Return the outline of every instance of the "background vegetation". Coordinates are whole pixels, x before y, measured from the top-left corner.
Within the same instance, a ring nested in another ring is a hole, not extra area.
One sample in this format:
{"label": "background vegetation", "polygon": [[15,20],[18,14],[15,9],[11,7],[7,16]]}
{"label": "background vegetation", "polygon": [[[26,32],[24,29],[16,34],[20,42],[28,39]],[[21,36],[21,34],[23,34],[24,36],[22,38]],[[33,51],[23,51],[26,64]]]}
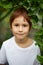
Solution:
{"label": "background vegetation", "polygon": [[9,21],[11,13],[17,8],[21,6],[24,6],[28,11],[28,15],[31,16],[31,21],[33,25],[32,26],[33,31],[35,31],[35,32],[30,34],[34,35],[33,38],[38,42],[35,44],[38,44],[40,48],[41,52],[41,56],[37,56],[39,61],[40,61],[41,65],[43,65],[43,0],[0,0],[0,48],[2,43],[5,39],[6,40],[12,36],[11,29],[10,31]]}

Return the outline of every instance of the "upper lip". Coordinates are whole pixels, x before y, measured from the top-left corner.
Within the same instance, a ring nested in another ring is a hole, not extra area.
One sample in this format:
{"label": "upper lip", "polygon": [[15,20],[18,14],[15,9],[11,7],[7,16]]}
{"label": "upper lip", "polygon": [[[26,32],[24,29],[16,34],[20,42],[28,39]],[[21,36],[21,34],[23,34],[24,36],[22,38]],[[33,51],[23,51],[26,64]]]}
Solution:
{"label": "upper lip", "polygon": [[22,35],[24,34],[20,34],[18,35]]}

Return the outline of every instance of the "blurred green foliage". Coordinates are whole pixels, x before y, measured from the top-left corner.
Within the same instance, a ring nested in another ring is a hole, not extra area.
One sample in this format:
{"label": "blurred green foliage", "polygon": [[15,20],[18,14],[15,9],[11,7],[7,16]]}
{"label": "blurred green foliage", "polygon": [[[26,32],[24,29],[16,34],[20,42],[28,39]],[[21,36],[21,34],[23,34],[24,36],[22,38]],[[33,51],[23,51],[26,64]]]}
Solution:
{"label": "blurred green foliage", "polygon": [[0,47],[2,43],[5,39],[6,40],[12,36],[12,34],[9,26],[9,22],[10,16],[12,12],[13,11],[17,8],[21,6],[25,7],[28,11],[28,15],[31,16],[31,21],[33,25],[33,27],[32,25],[33,29],[36,29],[36,32],[34,37],[36,37],[34,39],[38,42],[35,44],[38,44],[40,48],[41,52],[41,56],[38,56],[38,58],[41,64],[43,65],[43,0],[0,0]]}

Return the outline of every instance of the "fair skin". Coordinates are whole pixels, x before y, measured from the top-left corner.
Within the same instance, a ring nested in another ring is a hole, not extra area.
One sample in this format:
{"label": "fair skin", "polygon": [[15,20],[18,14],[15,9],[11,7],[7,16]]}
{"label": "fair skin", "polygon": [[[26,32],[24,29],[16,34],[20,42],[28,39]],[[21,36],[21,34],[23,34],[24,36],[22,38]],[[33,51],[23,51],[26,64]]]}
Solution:
{"label": "fair skin", "polygon": [[[12,32],[15,37],[15,40],[18,45],[23,48],[25,48],[31,45],[33,41],[33,40],[28,37],[29,29],[29,24],[26,20],[26,18],[25,20],[23,16],[18,16],[20,17],[15,18],[13,22],[12,23],[12,29],[11,27]],[[1,65],[6,65],[4,64],[0,64]]]}
{"label": "fair skin", "polygon": [[23,16],[18,16],[20,17],[15,18],[12,23],[12,29],[11,27],[14,37],[15,35],[15,40],[18,45],[22,47],[27,47],[31,45],[33,41],[33,40],[28,37],[29,31],[29,24],[26,20],[26,18],[25,20]]}

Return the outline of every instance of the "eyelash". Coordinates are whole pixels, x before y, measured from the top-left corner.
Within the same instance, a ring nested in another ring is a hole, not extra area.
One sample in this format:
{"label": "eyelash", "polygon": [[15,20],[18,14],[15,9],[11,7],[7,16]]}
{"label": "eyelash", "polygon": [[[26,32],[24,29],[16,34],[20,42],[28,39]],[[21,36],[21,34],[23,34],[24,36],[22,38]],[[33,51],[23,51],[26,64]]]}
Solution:
{"label": "eyelash", "polygon": [[17,23],[15,26],[19,26]]}
{"label": "eyelash", "polygon": [[[27,27],[27,25],[23,25],[23,27]],[[18,27],[19,25],[18,24],[14,25]]]}
{"label": "eyelash", "polygon": [[22,25],[25,27],[27,27],[27,25]]}

